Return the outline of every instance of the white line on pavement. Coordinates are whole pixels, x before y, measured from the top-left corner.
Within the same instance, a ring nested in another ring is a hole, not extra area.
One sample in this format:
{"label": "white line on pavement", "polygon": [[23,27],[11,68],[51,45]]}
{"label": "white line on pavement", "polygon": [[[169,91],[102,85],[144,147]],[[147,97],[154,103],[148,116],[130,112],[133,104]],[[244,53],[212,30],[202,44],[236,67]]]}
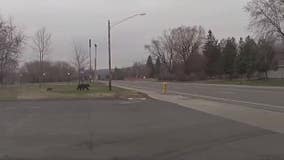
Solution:
{"label": "white line on pavement", "polygon": [[211,100],[220,101],[230,102],[241,103],[245,104],[254,105],[266,107],[269,107],[279,109],[284,109],[284,106],[271,105],[269,104],[259,103],[246,101],[236,100],[224,98],[209,96],[200,95],[196,94],[191,94],[187,93],[179,92],[172,91],[171,93],[172,93],[180,95],[184,95],[200,98]]}
{"label": "white line on pavement", "polygon": [[[183,95],[199,98],[210,100],[218,101],[229,102],[239,103],[243,104],[259,106],[271,108],[278,109],[283,109],[284,111],[284,106],[271,105],[271,104],[260,103],[247,101],[236,100],[224,98],[221,97],[207,96],[197,94],[193,94],[181,92],[171,91],[170,93],[176,94],[179,95]],[[143,88],[140,88],[136,86],[134,87],[130,87],[134,89],[136,89],[134,88],[141,89],[143,90]],[[121,86],[123,85],[118,85]]]}

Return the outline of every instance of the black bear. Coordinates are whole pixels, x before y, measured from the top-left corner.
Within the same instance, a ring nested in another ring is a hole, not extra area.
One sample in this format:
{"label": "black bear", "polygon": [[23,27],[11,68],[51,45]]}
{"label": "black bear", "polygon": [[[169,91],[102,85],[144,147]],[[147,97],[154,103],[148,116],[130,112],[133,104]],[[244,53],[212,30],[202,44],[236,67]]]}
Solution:
{"label": "black bear", "polygon": [[89,84],[80,84],[77,86],[77,90],[81,91],[84,90],[82,91],[89,90],[90,86]]}
{"label": "black bear", "polygon": [[53,88],[47,88],[46,91],[49,92],[53,91]]}

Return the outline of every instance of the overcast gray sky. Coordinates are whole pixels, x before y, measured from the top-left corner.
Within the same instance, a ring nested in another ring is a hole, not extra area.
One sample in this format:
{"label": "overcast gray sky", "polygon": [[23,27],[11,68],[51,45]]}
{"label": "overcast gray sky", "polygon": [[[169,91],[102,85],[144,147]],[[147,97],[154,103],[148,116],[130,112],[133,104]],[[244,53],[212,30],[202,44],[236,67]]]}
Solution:
{"label": "overcast gray sky", "polygon": [[[113,65],[118,67],[129,66],[135,61],[143,61],[148,55],[144,49],[144,45],[150,42],[152,38],[159,36],[164,30],[182,25],[201,25],[207,30],[211,28],[218,38],[224,38],[230,36],[241,37],[249,34],[247,29],[248,21],[248,16],[244,11],[244,6],[248,0],[0,0],[0,13],[5,17],[9,16],[13,17],[15,23],[23,29],[27,36],[32,36],[35,31],[44,26],[53,36],[52,52],[49,54],[48,59],[53,60],[60,60],[71,61],[73,55],[72,48],[72,44],[73,40],[78,41],[87,47],[89,38],[95,39],[99,46],[99,68],[107,68],[107,20],[111,19],[113,23],[132,14],[146,12],[147,16],[135,18],[120,25],[113,29],[112,33],[113,55]],[[29,49],[26,49],[23,61],[35,60],[37,54]]]}

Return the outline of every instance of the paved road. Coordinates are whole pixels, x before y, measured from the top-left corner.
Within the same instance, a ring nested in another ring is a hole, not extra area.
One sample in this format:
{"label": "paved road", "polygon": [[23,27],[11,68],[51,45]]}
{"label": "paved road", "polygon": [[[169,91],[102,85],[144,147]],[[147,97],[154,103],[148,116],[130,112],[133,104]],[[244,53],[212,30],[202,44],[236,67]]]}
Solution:
{"label": "paved road", "polygon": [[284,135],[244,124],[236,122],[178,106],[174,104],[152,100],[140,101],[124,101],[118,100],[108,101],[99,100],[95,101],[62,101],[0,102],[0,159],[3,160],[186,160],[190,159],[199,160],[279,160],[284,159]]}
{"label": "paved road", "polygon": [[[253,107],[258,107],[264,109],[275,111],[284,112],[284,88],[268,87],[251,87],[239,86],[217,85],[198,84],[188,83],[169,83],[169,93],[182,95],[187,96],[194,96],[203,98],[211,100],[224,101],[232,103],[236,103],[240,104],[244,106]],[[160,93],[162,87],[161,82],[143,81],[115,81],[114,84],[116,85],[134,88],[137,88]]]}

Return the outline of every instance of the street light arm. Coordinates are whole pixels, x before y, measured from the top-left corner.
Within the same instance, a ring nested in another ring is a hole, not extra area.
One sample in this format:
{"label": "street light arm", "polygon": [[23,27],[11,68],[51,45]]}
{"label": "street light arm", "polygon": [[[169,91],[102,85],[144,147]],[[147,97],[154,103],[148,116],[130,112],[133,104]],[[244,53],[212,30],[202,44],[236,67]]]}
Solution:
{"label": "street light arm", "polygon": [[111,24],[111,28],[113,28],[118,25],[124,22],[134,18],[138,16],[142,16],[146,15],[146,13],[142,13],[140,14],[136,14],[123,19],[119,21],[112,25]]}

